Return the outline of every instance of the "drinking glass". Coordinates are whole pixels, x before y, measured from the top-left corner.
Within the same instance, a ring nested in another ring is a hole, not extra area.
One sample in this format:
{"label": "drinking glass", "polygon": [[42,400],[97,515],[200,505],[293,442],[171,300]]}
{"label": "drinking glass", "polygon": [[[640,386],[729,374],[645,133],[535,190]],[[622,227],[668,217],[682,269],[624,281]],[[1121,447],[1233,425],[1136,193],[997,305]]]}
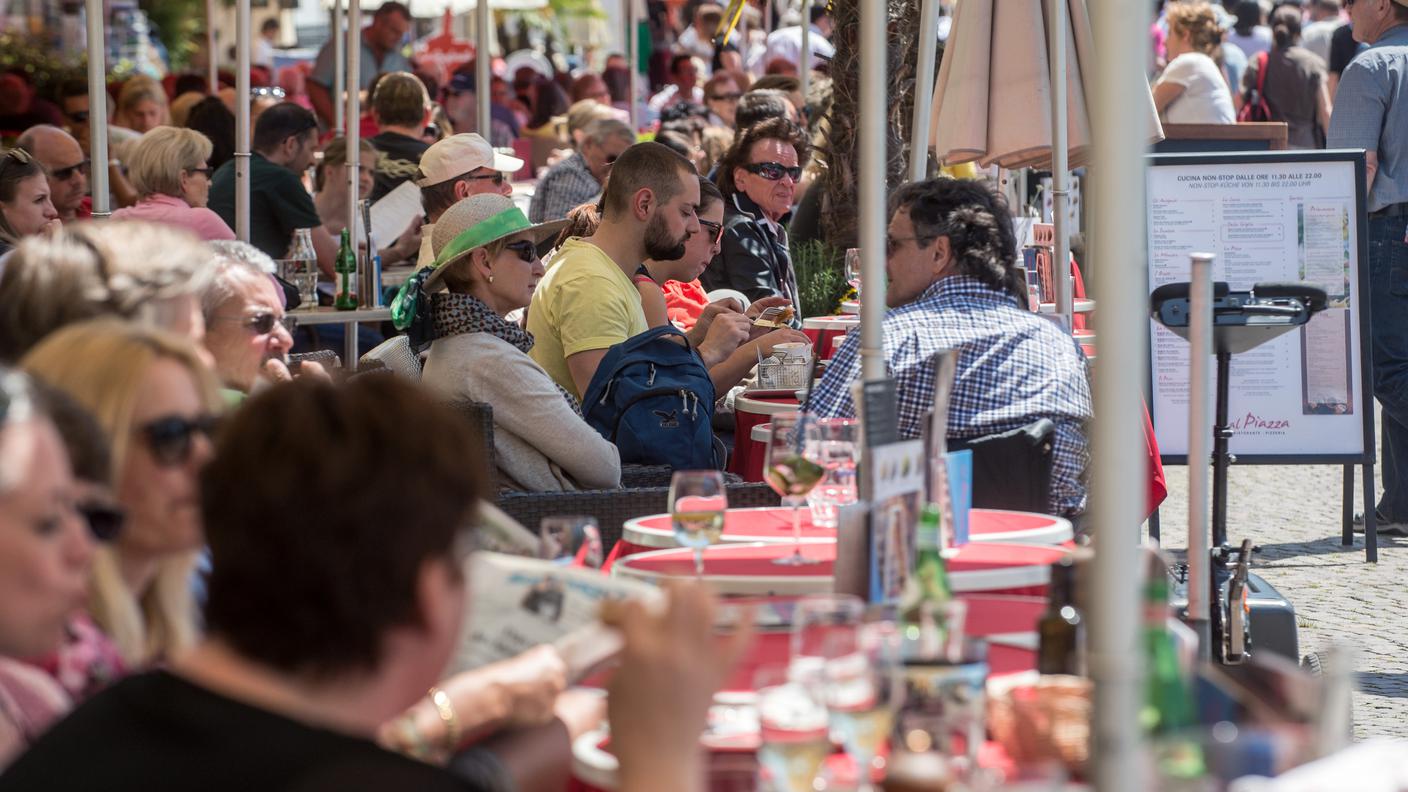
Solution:
{"label": "drinking glass", "polygon": [[825,472],[819,461],[819,447],[815,420],[807,413],[782,413],[772,417],[772,432],[767,445],[764,463],[764,477],[770,487],[782,497],[782,504],[792,509],[794,545],[793,555],[777,559],[774,563],[791,566],[818,563],[801,555],[800,508],[806,496],[821,480]]}
{"label": "drinking glass", "polygon": [[539,557],[566,566],[580,561],[583,566],[600,569],[604,555],[599,527],[595,518],[591,516],[569,515],[543,517],[539,527]]}
{"label": "drinking glass", "polygon": [[837,526],[837,508],[856,502],[857,496],[856,462],[857,454],[858,420],[846,418],[822,418],[816,420],[818,431],[818,457],[826,473],[820,484],[808,495],[813,524],[819,527],[833,528]]}
{"label": "drinking glass", "polygon": [[828,716],[824,698],[824,681],[820,668],[800,669],[791,665],[764,665],[754,675],[761,740],[757,755],[764,782],[760,788],[774,792],[811,792],[817,775],[823,763],[832,750],[828,729]]}
{"label": "drinking glass", "polygon": [[677,471],[673,474],[668,498],[674,536],[679,545],[693,549],[696,576],[702,577],[704,569],[703,560],[704,548],[719,541],[723,531],[727,499],[722,473],[715,470]]}
{"label": "drinking glass", "polygon": [[895,714],[902,700],[903,685],[901,652],[902,629],[894,620],[866,621],[857,627],[854,640],[844,642],[824,664],[826,700],[832,737],[849,753],[857,766],[858,790],[864,792],[875,789],[871,784],[877,753],[892,733]]}
{"label": "drinking glass", "polygon": [[862,273],[860,250],[857,248],[850,248],[846,250],[844,261],[845,263],[845,276],[847,281],[856,291],[859,299],[861,285]]}
{"label": "drinking glass", "polygon": [[848,594],[816,594],[798,598],[793,609],[790,655],[792,661],[800,665],[819,668],[828,659],[838,654],[853,651],[858,629],[866,612],[866,605],[859,597]]}

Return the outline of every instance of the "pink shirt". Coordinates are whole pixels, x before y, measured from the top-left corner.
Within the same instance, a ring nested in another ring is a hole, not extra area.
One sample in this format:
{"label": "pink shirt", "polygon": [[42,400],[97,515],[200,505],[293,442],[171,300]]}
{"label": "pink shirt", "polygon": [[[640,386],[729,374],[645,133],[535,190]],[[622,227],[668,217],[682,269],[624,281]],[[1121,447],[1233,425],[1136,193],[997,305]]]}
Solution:
{"label": "pink shirt", "polygon": [[146,221],[182,227],[190,230],[206,241],[223,240],[235,240],[235,235],[226,223],[212,209],[192,207],[180,198],[163,194],[155,194],[139,200],[134,206],[114,211],[112,215],[113,219]]}

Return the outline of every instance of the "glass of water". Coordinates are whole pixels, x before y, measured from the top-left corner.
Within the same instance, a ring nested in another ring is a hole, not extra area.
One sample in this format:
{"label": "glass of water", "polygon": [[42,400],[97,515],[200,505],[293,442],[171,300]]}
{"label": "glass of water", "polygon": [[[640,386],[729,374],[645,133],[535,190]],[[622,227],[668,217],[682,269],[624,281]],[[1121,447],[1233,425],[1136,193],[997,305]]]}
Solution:
{"label": "glass of water", "polygon": [[693,549],[696,575],[702,577],[704,548],[719,541],[723,532],[727,498],[722,472],[715,470],[701,471],[677,471],[673,474],[668,498],[674,536],[679,545]]}
{"label": "glass of water", "polygon": [[761,742],[757,753],[761,779],[759,789],[771,792],[811,792],[822,765],[832,750],[822,668],[788,665],[763,665],[754,675]]}
{"label": "glass of water", "polygon": [[840,507],[854,503],[857,499],[857,443],[859,424],[857,420],[846,418],[817,418],[817,460],[825,470],[824,478],[807,496],[814,526],[834,529],[838,523],[837,512]]}
{"label": "glass of water", "polygon": [[574,515],[547,516],[541,520],[539,530],[539,557],[566,566],[577,564],[592,568],[600,568],[604,559],[604,555],[599,527],[595,517]]}

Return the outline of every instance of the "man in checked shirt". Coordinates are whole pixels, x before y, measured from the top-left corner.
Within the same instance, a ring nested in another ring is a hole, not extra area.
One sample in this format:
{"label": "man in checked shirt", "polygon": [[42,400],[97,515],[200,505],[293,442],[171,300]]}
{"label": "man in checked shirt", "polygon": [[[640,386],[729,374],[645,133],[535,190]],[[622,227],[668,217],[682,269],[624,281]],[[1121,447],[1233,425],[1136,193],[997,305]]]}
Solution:
{"label": "man in checked shirt", "polygon": [[[950,438],[974,438],[1018,428],[1041,418],[1050,418],[1056,426],[1050,511],[1055,514],[1078,516],[1085,510],[1086,496],[1083,474],[1088,457],[1084,424],[1093,414],[1085,361],[1076,343],[1055,324],[1025,309],[1026,286],[1014,268],[1017,252],[1011,216],[1003,200],[982,182],[935,179],[903,186],[897,192],[886,241],[887,286],[884,349],[888,373],[897,383],[899,436],[904,439],[920,438],[926,412],[933,408],[935,354],[943,350],[958,350],[955,382],[950,401],[947,433]],[[847,336],[810,401],[814,412],[823,417],[855,417],[850,385],[860,376],[859,333]]]}

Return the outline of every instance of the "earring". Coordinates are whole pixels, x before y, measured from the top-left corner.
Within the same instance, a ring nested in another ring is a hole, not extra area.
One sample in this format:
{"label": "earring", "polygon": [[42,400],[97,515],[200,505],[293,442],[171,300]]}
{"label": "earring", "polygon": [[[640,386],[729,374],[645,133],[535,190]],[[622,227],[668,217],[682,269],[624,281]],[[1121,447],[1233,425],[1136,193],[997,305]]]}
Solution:
{"label": "earring", "polygon": [[494,277],[491,273],[488,278],[488,281],[491,285],[494,281]]}

